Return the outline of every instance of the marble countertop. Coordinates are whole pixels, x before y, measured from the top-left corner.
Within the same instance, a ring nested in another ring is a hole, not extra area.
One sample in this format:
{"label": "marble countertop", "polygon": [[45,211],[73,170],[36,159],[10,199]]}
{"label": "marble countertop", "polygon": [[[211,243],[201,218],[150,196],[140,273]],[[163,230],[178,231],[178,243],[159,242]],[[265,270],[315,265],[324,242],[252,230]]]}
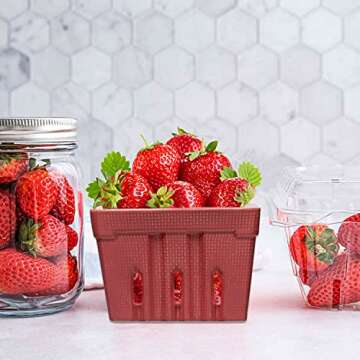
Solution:
{"label": "marble countertop", "polygon": [[316,357],[330,359],[353,359],[359,355],[358,344],[360,340],[359,326],[360,320],[360,313],[351,311],[333,312],[307,309],[303,304],[296,280],[291,273],[285,241],[272,237],[259,240],[271,242],[273,255],[271,263],[265,269],[254,273],[248,321],[244,323],[112,323],[108,320],[104,292],[100,290],[84,292],[72,310],[52,316],[28,319],[0,319],[0,360],[96,360],[101,359],[112,360],[169,359],[173,360],[182,359],[232,360],[265,359],[312,359]]}

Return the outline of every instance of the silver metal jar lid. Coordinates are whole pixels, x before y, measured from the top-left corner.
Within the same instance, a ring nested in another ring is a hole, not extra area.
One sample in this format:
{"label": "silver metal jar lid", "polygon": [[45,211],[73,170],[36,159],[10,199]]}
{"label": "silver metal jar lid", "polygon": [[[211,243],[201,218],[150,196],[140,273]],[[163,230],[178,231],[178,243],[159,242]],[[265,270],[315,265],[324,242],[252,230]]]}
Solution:
{"label": "silver metal jar lid", "polygon": [[76,143],[77,129],[77,121],[71,118],[47,117],[8,117],[6,118],[0,118],[0,143],[34,144],[49,144],[72,143]]}

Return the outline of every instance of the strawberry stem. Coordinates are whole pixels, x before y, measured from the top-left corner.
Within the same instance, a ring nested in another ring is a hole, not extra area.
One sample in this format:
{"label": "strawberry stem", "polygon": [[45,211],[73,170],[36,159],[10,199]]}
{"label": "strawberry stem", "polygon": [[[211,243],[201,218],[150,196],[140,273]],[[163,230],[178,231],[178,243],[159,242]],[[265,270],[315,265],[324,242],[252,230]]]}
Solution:
{"label": "strawberry stem", "polygon": [[99,178],[89,184],[86,190],[90,198],[94,200],[93,209],[101,206],[108,209],[117,208],[118,204],[123,198],[121,190],[123,181],[130,170],[130,164],[128,160],[118,152],[113,151],[106,155],[101,164],[101,173],[103,174],[104,180]]}
{"label": "strawberry stem", "polygon": [[206,146],[206,148],[204,143],[202,140],[202,145],[200,150],[199,151],[189,152],[185,154],[188,158],[191,162],[192,161],[201,156],[205,155],[210,152],[215,152],[218,144],[218,140],[217,142],[216,140],[211,142]]}
{"label": "strawberry stem", "polygon": [[41,159],[39,163],[36,162],[38,161],[34,158],[30,158],[29,163],[29,169],[30,171],[42,168],[45,168],[51,164],[51,163],[50,159]]}
{"label": "strawberry stem", "polygon": [[141,152],[145,150],[149,150],[153,149],[156,145],[160,145],[163,144],[159,141],[154,142],[156,143],[150,144],[149,144],[143,134],[140,135],[140,136],[142,139],[145,145],[146,146],[139,151]]}
{"label": "strawberry stem", "polygon": [[29,253],[36,258],[37,254],[36,247],[37,233],[38,229],[43,225],[40,223],[35,223],[32,219],[28,219],[28,220],[23,222],[20,226],[18,235],[18,239],[20,247],[20,249]]}
{"label": "strawberry stem", "polygon": [[168,208],[173,206],[174,205],[174,201],[172,198],[175,192],[173,189],[166,187],[168,186],[163,186],[158,189],[156,193],[151,193],[151,199],[147,201],[147,206],[150,208]]}
{"label": "strawberry stem", "polygon": [[145,145],[145,148],[149,148],[149,145],[144,135],[142,134],[140,134],[140,136],[142,139]]}

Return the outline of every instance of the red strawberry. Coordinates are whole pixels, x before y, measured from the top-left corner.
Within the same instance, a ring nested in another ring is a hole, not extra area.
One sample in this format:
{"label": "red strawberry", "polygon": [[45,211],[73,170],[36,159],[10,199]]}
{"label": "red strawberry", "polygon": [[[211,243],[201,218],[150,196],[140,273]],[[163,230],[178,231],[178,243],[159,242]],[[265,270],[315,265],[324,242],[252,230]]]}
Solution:
{"label": "red strawberry", "polygon": [[66,227],[66,225],[52,215],[48,215],[35,222],[31,219],[20,225],[18,236],[21,249],[30,252],[33,256],[51,257],[60,255],[66,253],[68,250],[68,233]]}
{"label": "red strawberry", "polygon": [[199,191],[191,184],[186,182],[180,181],[175,181],[165,186],[159,188],[156,194],[152,193],[152,197],[147,203],[148,207],[153,208],[169,208],[173,207],[180,208],[187,208],[202,207],[204,203],[203,197]]}
{"label": "red strawberry", "polygon": [[78,242],[78,235],[76,231],[72,228],[70,226],[66,225],[65,227],[66,229],[67,237],[68,251],[70,251],[74,249],[77,246]]}
{"label": "red strawberry", "polygon": [[49,214],[55,203],[58,197],[59,190],[55,180],[45,168],[41,167],[42,168],[36,168],[24,174],[18,181],[16,188],[17,201],[23,213],[27,216],[35,220],[39,219]]}
{"label": "red strawberry", "polygon": [[133,173],[141,175],[147,179],[151,186],[155,189],[174,181],[177,179],[180,168],[181,157],[175,148],[171,146],[158,143],[152,145],[148,145],[138,153],[133,163]]}
{"label": "red strawberry", "polygon": [[295,231],[290,240],[290,245],[289,245],[291,254],[295,262],[302,268],[308,271],[312,271],[319,272],[325,269],[333,263],[339,250],[339,247],[336,236],[333,230],[322,224],[314,224],[316,225],[302,226]]}
{"label": "red strawberry", "polygon": [[360,301],[360,257],[354,253],[343,253],[342,255],[338,256],[334,263],[321,274],[319,278],[314,281],[308,294],[308,301],[310,305],[318,307],[327,306],[335,307],[339,305],[345,305]]}
{"label": "red strawberry", "polygon": [[202,146],[202,141],[195,136],[187,132],[180,128],[179,127],[177,133],[172,133],[173,137],[168,140],[166,144],[171,146],[175,148],[181,156],[181,160],[183,161],[187,159],[186,153],[190,153],[195,152],[200,150]]}
{"label": "red strawberry", "polygon": [[144,208],[147,202],[150,198],[152,189],[150,185],[146,179],[142,176],[137,174],[129,173],[124,176],[123,182],[120,179],[120,183],[121,193],[122,199],[118,203],[118,208]]}
{"label": "red strawberry", "polygon": [[55,274],[55,265],[45,259],[39,258],[35,258],[29,255],[17,251],[13,248],[1,250],[0,253],[0,293],[11,295],[19,295],[21,294],[36,295],[53,285]]}
{"label": "red strawberry", "polygon": [[69,225],[73,223],[75,218],[75,197],[73,189],[66,177],[57,173],[54,177],[57,183],[59,190],[59,194],[56,202],[51,212],[55,216],[66,224]]}
{"label": "red strawberry", "polygon": [[307,270],[302,268],[299,268],[298,274],[300,278],[301,281],[304,285],[311,286],[314,281],[318,278],[321,273]]}
{"label": "red strawberry", "polygon": [[222,304],[223,298],[223,284],[222,275],[219,271],[215,271],[213,274],[212,278],[213,284],[213,303],[215,306],[219,306]]}
{"label": "red strawberry", "polygon": [[69,254],[67,256],[63,256],[55,260],[55,273],[53,285],[41,292],[41,295],[57,295],[64,294],[68,292],[74,288],[78,280],[79,275],[77,265],[77,259]]}
{"label": "red strawberry", "polygon": [[223,168],[231,167],[231,163],[227,157],[216,151],[217,143],[215,140],[209,144],[206,148],[188,155],[188,160],[182,164],[181,179],[194,185],[202,194],[205,200],[210,196],[212,189],[220,183],[220,173]]}
{"label": "red strawberry", "polygon": [[259,171],[255,166],[248,162],[244,162],[239,166],[238,173],[234,170],[230,168],[224,168],[221,172],[221,180],[222,182],[213,189],[208,200],[209,207],[242,207],[249,203],[253,198],[255,194],[255,189],[261,182],[261,175]]}
{"label": "red strawberry", "polygon": [[140,305],[142,305],[143,301],[144,293],[144,285],[143,276],[141,272],[137,272],[135,273],[134,273],[132,278],[133,284],[133,304],[137,306]]}
{"label": "red strawberry", "polygon": [[105,158],[101,166],[105,181],[98,178],[88,186],[87,190],[90,198],[94,199],[94,207],[115,208],[144,208],[151,195],[152,188],[146,179],[142,176],[129,171],[129,162],[120,153],[114,152],[110,152]]}
{"label": "red strawberry", "polygon": [[8,246],[13,238],[15,234],[16,230],[16,206],[15,197],[6,190],[0,189],[0,249]]}
{"label": "red strawberry", "polygon": [[360,214],[356,214],[351,216],[344,220],[344,221],[340,227],[338,233],[338,240],[341,245],[348,249],[356,252],[360,255]]}
{"label": "red strawberry", "polygon": [[19,207],[20,206],[16,207],[16,219],[17,225],[19,225],[23,223],[23,222],[27,220],[27,219],[26,215],[22,212],[21,208]]}
{"label": "red strawberry", "polygon": [[175,271],[173,274],[173,296],[175,305],[181,305],[183,301],[183,273],[180,271]]}
{"label": "red strawberry", "polygon": [[28,165],[28,160],[26,155],[18,154],[8,154],[2,153],[0,156],[0,183],[7,183],[15,181],[24,173],[26,172]]}

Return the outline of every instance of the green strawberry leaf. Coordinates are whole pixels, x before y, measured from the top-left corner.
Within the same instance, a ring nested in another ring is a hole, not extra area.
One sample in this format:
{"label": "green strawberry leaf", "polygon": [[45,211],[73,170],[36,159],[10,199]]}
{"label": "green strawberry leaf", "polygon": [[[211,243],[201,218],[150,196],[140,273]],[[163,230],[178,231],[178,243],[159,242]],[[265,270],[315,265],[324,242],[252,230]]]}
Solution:
{"label": "green strawberry leaf", "polygon": [[97,178],[96,180],[90,183],[86,189],[87,192],[89,197],[92,199],[96,199],[99,195],[101,191],[101,188],[104,183],[104,181],[100,179]]}
{"label": "green strawberry leaf", "polygon": [[29,170],[34,170],[42,168],[45,168],[51,164],[51,160],[49,159],[42,159],[38,160],[34,158],[30,158],[29,161]]}
{"label": "green strawberry leaf", "polygon": [[173,136],[186,135],[193,137],[197,137],[196,136],[195,134],[185,130],[183,128],[177,127],[177,132],[173,132],[172,134]]}
{"label": "green strawberry leaf", "polygon": [[21,250],[29,253],[36,258],[37,254],[36,248],[37,234],[38,230],[41,228],[42,224],[39,222],[35,223],[32,219],[28,219],[28,220],[23,222],[19,227],[18,236],[17,240]]}
{"label": "green strawberry leaf", "polygon": [[256,187],[260,185],[262,181],[262,177],[260,172],[258,168],[256,166],[249,162],[243,162],[243,163],[239,165],[238,169],[239,177],[246,180],[254,187]]}
{"label": "green strawberry leaf", "polygon": [[311,226],[307,226],[306,229],[307,232],[309,237],[312,240],[310,241],[315,241],[317,236],[316,232]]}
{"label": "green strawberry leaf", "polygon": [[237,172],[233,169],[229,167],[225,167],[221,170],[220,175],[220,180],[223,181],[227,179],[235,178],[239,176],[238,175]]}
{"label": "green strawberry leaf", "polygon": [[191,161],[195,160],[197,158],[201,155],[201,152],[199,151],[193,151],[195,152],[191,152],[184,154],[189,157],[187,158]]}
{"label": "green strawberry leaf", "polygon": [[11,162],[14,158],[14,157],[8,154],[4,153],[0,154],[0,160],[1,164],[6,164]]}
{"label": "green strawberry leaf", "polygon": [[34,158],[30,158],[29,161],[29,169],[32,170],[36,167],[36,159]]}
{"label": "green strawberry leaf", "polygon": [[146,150],[150,150],[152,149],[157,145],[161,145],[163,144],[159,141],[158,140],[152,144],[149,144],[144,136],[144,135],[141,134],[140,136],[142,139],[145,145],[146,146],[139,150],[139,152],[141,152]]}
{"label": "green strawberry leaf", "polygon": [[129,171],[130,169],[130,164],[126,157],[117,152],[114,151],[107,154],[101,164],[101,171],[106,180],[107,178],[113,177],[120,171]]}
{"label": "green strawberry leaf", "polygon": [[206,147],[206,152],[212,152],[216,150],[218,143],[219,142],[215,140],[215,141],[210,142]]}
{"label": "green strawberry leaf", "polygon": [[172,134],[173,136],[182,135],[193,135],[183,129],[179,127],[177,127],[177,132],[173,132]]}
{"label": "green strawberry leaf", "polygon": [[166,187],[168,186],[163,186],[158,189],[156,193],[151,193],[151,198],[147,203],[147,207],[152,208],[168,208],[173,206],[174,205],[174,201],[172,198],[173,194],[174,196],[175,191],[170,188]]}
{"label": "green strawberry leaf", "polygon": [[305,243],[311,254],[313,254],[316,258],[325,263],[331,265],[334,261],[339,249],[339,246],[337,242],[337,238],[333,230],[329,228],[325,228],[321,233],[317,233],[315,229],[311,226],[307,226],[306,229],[307,233],[305,237]]}
{"label": "green strawberry leaf", "polygon": [[27,159],[27,156],[23,155],[25,154],[17,153],[3,153],[1,154],[0,155],[0,166],[2,166],[8,164],[12,161],[14,160],[18,160]]}
{"label": "green strawberry leaf", "polygon": [[254,198],[255,194],[255,190],[250,184],[245,191],[240,191],[235,195],[234,200],[240,204],[240,207],[243,207],[249,203]]}
{"label": "green strawberry leaf", "polygon": [[209,152],[211,152],[215,151],[218,143],[217,141],[213,141],[211,142],[205,147],[203,140],[202,143],[201,148],[199,151],[189,152],[185,154],[191,162],[201,156],[205,155]]}

